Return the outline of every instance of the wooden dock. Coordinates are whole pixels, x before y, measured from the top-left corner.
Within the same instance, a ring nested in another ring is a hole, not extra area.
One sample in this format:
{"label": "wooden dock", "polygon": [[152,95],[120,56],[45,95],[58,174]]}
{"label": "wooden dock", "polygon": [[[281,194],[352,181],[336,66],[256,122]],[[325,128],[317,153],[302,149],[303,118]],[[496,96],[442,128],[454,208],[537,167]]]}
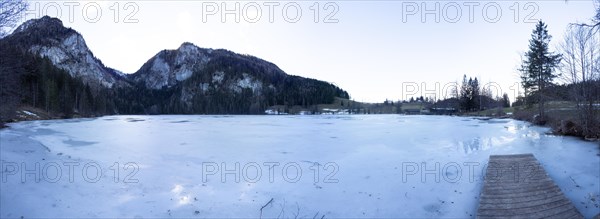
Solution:
{"label": "wooden dock", "polygon": [[477,218],[583,218],[579,211],[575,208],[571,201],[566,198],[560,189],[551,179],[535,157],[531,154],[521,154],[517,155],[492,155],[489,160],[477,212]]}

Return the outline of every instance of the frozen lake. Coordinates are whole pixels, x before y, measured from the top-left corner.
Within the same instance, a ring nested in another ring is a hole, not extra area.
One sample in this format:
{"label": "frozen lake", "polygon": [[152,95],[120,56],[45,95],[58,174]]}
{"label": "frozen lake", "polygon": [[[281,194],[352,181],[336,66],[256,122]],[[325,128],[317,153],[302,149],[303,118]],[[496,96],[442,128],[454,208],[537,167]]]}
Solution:
{"label": "frozen lake", "polygon": [[201,217],[232,217],[329,218],[350,217],[355,218],[474,217],[482,184],[483,171],[491,154],[533,153],[556,183],[586,218],[600,213],[600,153],[598,143],[586,142],[573,138],[547,135],[548,129],[513,120],[479,120],[462,117],[379,115],[347,116],[111,116],[89,119],[20,122],[0,131],[0,158],[2,162],[0,217]]}

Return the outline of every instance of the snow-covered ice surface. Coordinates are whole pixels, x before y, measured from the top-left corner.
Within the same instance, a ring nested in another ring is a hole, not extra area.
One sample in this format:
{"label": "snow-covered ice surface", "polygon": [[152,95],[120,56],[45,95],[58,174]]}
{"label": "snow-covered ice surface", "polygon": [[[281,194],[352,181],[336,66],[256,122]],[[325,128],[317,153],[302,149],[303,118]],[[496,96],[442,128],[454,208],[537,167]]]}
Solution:
{"label": "snow-covered ice surface", "polygon": [[546,135],[547,129],[512,120],[479,120],[460,117],[383,115],[379,116],[354,116],[112,116],[90,119],[20,122],[0,131],[0,156],[2,163],[2,175],[0,203],[0,217],[176,217],[228,217],[333,218],[346,217],[357,218],[474,217],[482,184],[482,175],[490,154],[533,153],[566,195],[587,218],[600,213],[600,155],[598,143],[586,142],[574,138]]}

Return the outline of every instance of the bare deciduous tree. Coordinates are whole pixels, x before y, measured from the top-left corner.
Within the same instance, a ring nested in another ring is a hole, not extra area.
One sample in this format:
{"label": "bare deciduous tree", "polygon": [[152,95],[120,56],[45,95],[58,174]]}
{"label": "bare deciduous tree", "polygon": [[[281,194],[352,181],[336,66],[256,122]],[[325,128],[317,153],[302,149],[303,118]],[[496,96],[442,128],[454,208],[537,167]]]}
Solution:
{"label": "bare deciduous tree", "polygon": [[599,41],[598,37],[589,27],[573,25],[566,31],[564,41],[560,44],[559,48],[564,55],[562,64],[562,79],[568,83],[577,83],[592,80],[597,77],[596,64],[599,54]]}
{"label": "bare deciduous tree", "polygon": [[579,119],[582,126],[584,135],[596,135],[599,130],[595,130],[598,125],[598,116],[594,105],[598,98],[598,82],[600,79],[600,37],[598,29],[593,26],[587,25],[571,25],[565,35],[565,39],[560,45],[560,49],[563,54],[562,67],[561,65],[562,79],[567,83],[572,84],[573,88],[570,95],[577,104]]}
{"label": "bare deciduous tree", "polygon": [[[14,65],[10,64],[12,55],[4,53],[10,53],[10,50],[6,50],[6,45],[0,45],[3,47],[0,53],[1,60],[0,61],[0,125],[5,121],[7,121],[14,117],[15,110],[18,104],[18,78],[15,73]],[[8,30],[12,29],[16,25],[20,18],[22,12],[27,9],[28,5],[24,0],[0,0],[0,38],[4,37]]]}
{"label": "bare deciduous tree", "polygon": [[12,28],[14,28],[21,18],[21,14],[27,9],[28,3],[24,0],[0,0],[0,38],[5,36]]}
{"label": "bare deciduous tree", "polygon": [[594,4],[595,4],[596,10],[596,14],[592,19],[592,24],[590,25],[588,25],[588,27],[592,27],[592,29],[596,29],[600,28],[600,0],[596,0]]}

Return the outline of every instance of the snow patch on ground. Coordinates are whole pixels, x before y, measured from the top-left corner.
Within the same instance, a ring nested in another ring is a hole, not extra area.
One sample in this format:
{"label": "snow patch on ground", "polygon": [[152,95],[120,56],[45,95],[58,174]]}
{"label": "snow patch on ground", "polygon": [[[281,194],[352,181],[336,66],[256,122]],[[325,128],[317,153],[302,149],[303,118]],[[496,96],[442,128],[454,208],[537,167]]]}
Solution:
{"label": "snow patch on ground", "polygon": [[24,113],[30,116],[40,117],[34,113],[24,110],[25,111],[21,111]]}

